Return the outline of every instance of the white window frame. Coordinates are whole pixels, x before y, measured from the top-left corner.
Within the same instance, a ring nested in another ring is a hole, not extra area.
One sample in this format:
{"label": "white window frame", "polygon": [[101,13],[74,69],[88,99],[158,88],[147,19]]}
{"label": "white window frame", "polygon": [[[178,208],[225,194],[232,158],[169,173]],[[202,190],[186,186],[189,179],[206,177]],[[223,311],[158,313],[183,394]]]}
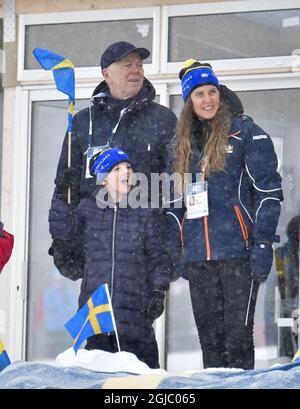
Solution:
{"label": "white window frame", "polygon": [[[42,69],[24,69],[25,37],[25,30],[26,26],[39,25],[72,23],[102,21],[107,21],[151,18],[153,21],[152,63],[144,65],[145,74],[153,74],[158,73],[159,67],[160,31],[160,23],[161,7],[145,7],[143,8],[117,9],[88,11],[64,12],[36,14],[25,14],[19,16],[18,53],[18,63],[17,78],[19,82],[28,81],[35,81],[39,80],[46,81],[52,80],[52,76],[51,71],[46,71]],[[99,78],[101,71],[100,66],[96,67],[83,67],[75,68],[75,75],[76,79],[90,79]],[[67,57],[67,49],[66,51],[66,59]]]}
{"label": "white window frame", "polygon": [[[250,75],[218,76],[219,80],[221,84],[225,85],[233,91],[267,90],[284,89],[296,88],[300,88],[300,72],[294,73],[281,73],[269,74],[261,75],[263,74]],[[170,80],[168,86],[169,96],[176,95],[181,95],[182,90],[179,80]]]}
{"label": "white window frame", "polygon": [[[247,0],[243,1],[229,1],[209,3],[177,5],[171,6],[163,6],[162,11],[162,39],[161,62],[161,71],[164,73],[178,73],[184,61],[174,62],[168,62],[168,40],[169,18],[177,16],[189,16],[213,14],[227,14],[245,12],[271,11],[295,9],[300,8],[300,0],[286,0],[283,2],[276,2],[273,0]],[[253,70],[264,72],[272,70],[287,70],[299,65],[299,55],[288,55],[286,56],[263,57],[255,58],[227,59],[223,60],[211,60],[215,71],[226,75],[226,71],[230,75],[233,71],[242,73],[249,72]],[[201,56],[189,56],[192,58],[201,58]],[[280,5],[279,3],[285,3]]]}

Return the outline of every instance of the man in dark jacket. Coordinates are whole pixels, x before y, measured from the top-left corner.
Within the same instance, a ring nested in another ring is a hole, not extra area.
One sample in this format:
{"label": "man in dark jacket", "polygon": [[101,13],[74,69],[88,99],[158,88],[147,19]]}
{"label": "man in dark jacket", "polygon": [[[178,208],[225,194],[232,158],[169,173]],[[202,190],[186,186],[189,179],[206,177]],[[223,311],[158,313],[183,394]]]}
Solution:
{"label": "man in dark jacket", "polygon": [[[135,167],[135,171],[143,173],[150,179],[151,173],[162,173],[165,169],[168,144],[174,134],[177,120],[175,114],[167,108],[155,102],[155,90],[151,83],[144,77],[143,66],[143,60],[149,56],[150,52],[144,48],[138,48],[128,42],[118,42],[109,46],[104,52],[101,58],[101,67],[104,80],[96,88],[91,99],[90,107],[82,110],[74,116],[72,138],[71,168],[67,168],[68,140],[66,135],[59,161],[55,182],[56,186],[53,197],[67,201],[67,191],[70,186],[72,207],[76,206],[83,197],[89,196],[95,188],[94,181],[89,172],[89,162],[92,156],[109,144],[112,147],[117,146],[128,153]],[[54,262],[62,274],[74,279],[81,277],[84,260],[78,253],[76,240],[71,242],[55,240],[49,252],[54,256]]]}
{"label": "man in dark jacket", "polygon": [[101,67],[104,80],[96,88],[91,99],[91,106],[78,112],[73,119],[71,170],[67,171],[67,138],[65,138],[57,170],[55,195],[66,201],[67,186],[72,186],[72,205],[77,204],[81,198],[91,193],[94,189],[94,182],[89,172],[88,163],[91,157],[108,144],[112,147],[117,146],[127,152],[135,166],[135,171],[147,174],[164,172],[167,154],[167,145],[174,134],[177,118],[171,110],[155,102],[155,90],[152,84],[144,77],[143,60],[149,56],[150,52],[144,48],[137,48],[128,42],[119,42],[113,44],[106,49],[101,58]]}

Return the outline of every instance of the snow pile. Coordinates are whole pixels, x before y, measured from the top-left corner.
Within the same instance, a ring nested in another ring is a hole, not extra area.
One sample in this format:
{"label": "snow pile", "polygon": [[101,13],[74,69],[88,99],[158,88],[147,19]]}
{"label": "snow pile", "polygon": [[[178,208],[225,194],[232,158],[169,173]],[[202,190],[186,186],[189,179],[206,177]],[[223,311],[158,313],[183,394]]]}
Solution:
{"label": "snow pile", "polygon": [[121,373],[115,374],[100,373],[80,368],[76,368],[72,367],[68,368],[63,368],[47,364],[35,362],[26,362],[20,361],[12,364],[0,372],[0,389],[100,389],[108,377],[121,376],[128,376],[128,374]]}
{"label": "snow pile", "polygon": [[73,348],[70,348],[65,351],[56,357],[56,362],[59,366],[66,367],[79,367],[99,372],[109,372],[107,373],[123,372],[135,374],[168,374],[164,369],[152,369],[145,363],[139,360],[133,353],[125,352],[126,351],[113,353],[100,350],[93,350],[89,351],[84,349],[79,349],[76,356]]}
{"label": "snow pile", "polygon": [[189,388],[200,389],[300,389],[300,360],[295,362],[264,369],[250,370],[219,368],[211,368],[191,373],[189,377],[179,376],[169,378],[169,377],[162,379],[159,385],[160,389],[166,388],[183,389]]}

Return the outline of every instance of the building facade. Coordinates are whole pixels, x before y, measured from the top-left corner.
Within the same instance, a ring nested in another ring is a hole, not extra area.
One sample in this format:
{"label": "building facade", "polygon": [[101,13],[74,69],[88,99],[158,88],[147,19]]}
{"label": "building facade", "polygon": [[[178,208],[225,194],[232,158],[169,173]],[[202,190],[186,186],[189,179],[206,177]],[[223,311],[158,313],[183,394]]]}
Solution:
{"label": "building facade", "polygon": [[[76,110],[87,107],[93,90],[102,78],[99,63],[101,53],[111,42],[125,40],[150,49],[152,54],[145,62],[145,76],[155,85],[158,101],[178,114],[182,106],[178,73],[183,61],[190,57],[211,63],[222,83],[238,93],[246,113],[271,135],[279,160],[279,171],[283,177],[284,199],[278,230],[281,237],[280,248],[287,240],[286,231],[289,221],[300,213],[300,122],[299,110],[300,90],[300,0],[174,1],[145,1],[73,0],[3,0],[1,9],[3,28],[2,63],[2,97],[1,218],[7,229],[15,235],[15,246],[12,258],[0,277],[0,337],[4,342],[12,359],[53,360],[57,354],[72,345],[63,325],[76,310],[79,283],[70,282],[59,275],[47,253],[51,240],[48,230],[48,211],[53,190],[56,167],[67,123],[67,102],[65,96],[56,90],[51,72],[41,70],[31,54],[35,47],[45,48],[71,59],[75,66],[76,88]],[[261,367],[284,357],[288,360],[297,345],[298,301],[300,296],[282,299],[278,282],[278,267],[274,261],[272,272],[260,289],[255,324],[256,364]],[[200,347],[190,305],[187,281],[181,279],[172,284],[168,297],[166,312],[156,323],[156,333],[160,348],[161,365],[172,372],[202,368]]]}

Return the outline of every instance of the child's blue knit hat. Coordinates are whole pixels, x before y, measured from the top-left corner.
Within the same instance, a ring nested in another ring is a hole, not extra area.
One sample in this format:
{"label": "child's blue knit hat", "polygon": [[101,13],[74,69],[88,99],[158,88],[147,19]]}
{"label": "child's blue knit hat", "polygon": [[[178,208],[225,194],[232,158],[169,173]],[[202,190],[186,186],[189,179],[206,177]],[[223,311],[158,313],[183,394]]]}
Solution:
{"label": "child's blue knit hat", "polygon": [[96,177],[97,183],[100,184],[110,171],[118,164],[122,162],[127,162],[131,163],[131,162],[127,154],[118,148],[108,148],[99,152],[92,157],[90,161],[89,167],[91,175]]}
{"label": "child's blue knit hat", "polygon": [[193,59],[189,59],[184,62],[183,68],[179,71],[179,78],[181,79],[182,91],[182,95],[185,102],[192,91],[199,86],[211,84],[219,88],[219,81],[217,77],[213,71],[211,66],[207,63],[201,63],[198,61]]}

